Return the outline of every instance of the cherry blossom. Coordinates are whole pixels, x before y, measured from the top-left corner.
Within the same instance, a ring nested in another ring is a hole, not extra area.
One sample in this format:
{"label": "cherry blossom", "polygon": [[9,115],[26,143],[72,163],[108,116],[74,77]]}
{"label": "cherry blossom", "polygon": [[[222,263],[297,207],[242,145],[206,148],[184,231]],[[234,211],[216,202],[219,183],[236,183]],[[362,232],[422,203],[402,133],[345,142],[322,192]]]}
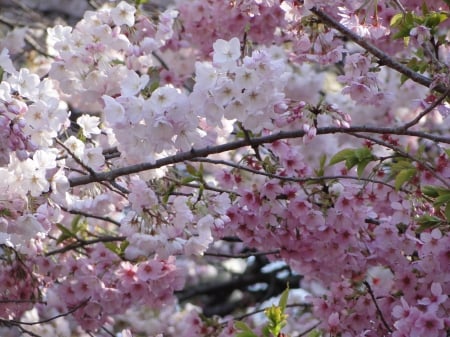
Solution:
{"label": "cherry blossom", "polygon": [[289,285],[291,296],[282,335],[385,336],[445,336],[449,328],[450,250],[449,213],[450,177],[448,125],[448,17],[444,1],[424,4],[412,0],[371,2],[267,0],[224,1],[175,1],[160,6],[121,2],[87,10],[77,22],[40,29],[44,49],[31,42],[28,28],[14,28],[0,40],[0,325],[0,335],[141,336],[237,336],[243,320],[255,335],[263,335],[268,323],[258,311]]}

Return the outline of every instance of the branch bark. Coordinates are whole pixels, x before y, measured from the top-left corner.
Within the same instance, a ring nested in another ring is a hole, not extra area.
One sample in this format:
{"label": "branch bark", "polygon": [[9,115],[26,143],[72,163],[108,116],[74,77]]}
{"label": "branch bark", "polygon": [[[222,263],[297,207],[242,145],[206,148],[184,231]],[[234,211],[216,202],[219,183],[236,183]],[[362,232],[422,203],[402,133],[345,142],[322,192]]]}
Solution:
{"label": "branch bark", "polygon": [[[132,165],[115,169],[105,172],[97,172],[93,175],[85,175],[69,179],[70,185],[72,187],[89,184],[94,182],[111,181],[119,177],[137,173],[179,163],[187,160],[191,160],[195,158],[208,157],[209,155],[221,153],[249,146],[253,147],[274,142],[278,140],[285,139],[302,138],[305,134],[305,130],[296,130],[292,131],[284,131],[265,136],[258,137],[251,139],[245,139],[214,146],[209,146],[199,149],[194,149],[156,160],[155,162],[149,162]],[[354,133],[365,133],[384,134],[403,135],[417,137],[443,143],[450,144],[450,137],[434,135],[425,132],[409,130],[405,130],[404,126],[394,127],[360,126],[348,127],[350,128],[334,127],[325,127],[317,129],[317,135],[343,133],[349,134]]]}

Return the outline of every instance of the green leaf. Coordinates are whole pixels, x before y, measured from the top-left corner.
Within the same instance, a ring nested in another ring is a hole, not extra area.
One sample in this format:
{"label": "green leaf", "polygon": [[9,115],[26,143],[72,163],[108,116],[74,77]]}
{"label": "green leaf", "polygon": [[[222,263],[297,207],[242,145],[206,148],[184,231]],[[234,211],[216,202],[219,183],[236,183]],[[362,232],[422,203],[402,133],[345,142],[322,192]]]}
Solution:
{"label": "green leaf", "polygon": [[115,242],[105,242],[103,243],[105,247],[114,253],[118,255],[120,255],[120,249]]}
{"label": "green leaf", "polygon": [[354,150],[356,151],[355,152],[355,155],[359,161],[365,160],[368,159],[372,159],[373,157],[373,156],[369,148],[365,147]]}
{"label": "green leaf", "polygon": [[427,15],[429,12],[429,10],[427,6],[425,0],[422,4],[422,11],[423,15]]}
{"label": "green leaf", "polygon": [[416,16],[411,12],[407,12],[404,16],[405,20],[405,24],[409,26],[413,26],[415,21]]}
{"label": "green leaf", "polygon": [[417,229],[417,233],[421,233],[425,230],[436,227],[442,224],[442,219],[439,218],[434,216],[428,215],[424,215],[416,219],[417,223],[421,226]]}
{"label": "green leaf", "polygon": [[398,190],[402,187],[403,184],[409,181],[414,177],[416,173],[416,169],[414,168],[410,169],[404,169],[400,171],[397,175],[395,179],[395,189]]}
{"label": "green leaf", "polygon": [[342,161],[346,161],[349,158],[353,156],[354,156],[354,149],[345,149],[340,151],[332,157],[329,163],[329,165],[333,165]]}
{"label": "green leaf", "polygon": [[81,220],[81,215],[75,215],[71,222],[71,226],[72,232],[75,232],[76,234],[79,224],[79,223]]}
{"label": "green leaf", "polygon": [[434,202],[434,206],[438,207],[449,202],[450,202],[450,191],[449,191],[445,194],[443,194],[436,198]]}
{"label": "green leaf", "polygon": [[259,337],[256,334],[251,331],[242,331],[244,332],[240,332],[236,334],[236,337]]}
{"label": "green leaf", "polygon": [[315,330],[311,331],[308,335],[308,337],[318,337],[322,336],[321,332],[317,330]]}
{"label": "green leaf", "polygon": [[252,331],[248,325],[244,322],[240,321],[236,321],[234,324],[235,326],[238,330],[247,331]]}
{"label": "green leaf", "polygon": [[184,178],[181,180],[181,184],[186,184],[190,183],[194,181],[198,181],[198,178],[194,176],[191,176]]}
{"label": "green leaf", "polygon": [[369,148],[364,147],[357,149],[345,149],[339,152],[332,157],[330,161],[329,165],[333,165],[342,161],[345,161],[345,165],[348,170],[359,164],[358,171],[358,175],[361,176],[364,169],[368,163],[376,158],[371,152]]}
{"label": "green leaf", "polygon": [[392,17],[390,22],[390,26],[395,27],[400,26],[402,22],[404,19],[404,14],[402,13],[398,13]]}
{"label": "green leaf", "polygon": [[125,250],[129,245],[129,241],[125,240],[122,242],[121,243],[119,247],[120,249],[120,254],[123,254]]}
{"label": "green leaf", "polygon": [[148,92],[151,94],[152,93],[160,86],[160,82],[158,81],[153,81],[148,88]]}
{"label": "green leaf", "polygon": [[327,157],[326,154],[322,154],[319,160],[319,168],[320,169],[316,170],[317,177],[318,176],[320,177],[324,175],[326,162]]}
{"label": "green leaf", "polygon": [[391,163],[391,168],[392,172],[397,173],[403,170],[411,169],[415,169],[415,168],[411,162],[407,159],[403,158],[397,158],[399,159],[395,159],[395,161]]}
{"label": "green leaf", "polygon": [[353,167],[358,164],[359,161],[357,157],[355,156],[351,157],[349,157],[346,161],[345,165],[348,170],[349,170]]}
{"label": "green leaf", "polygon": [[236,321],[234,324],[237,330],[242,330],[235,336],[238,337],[258,337],[250,328],[247,324],[241,321]]}
{"label": "green leaf", "polygon": [[421,188],[421,192],[425,195],[432,198],[436,198],[439,194],[436,187],[432,186],[424,186]]}
{"label": "green leaf", "polygon": [[447,222],[450,222],[450,203],[448,203],[445,208],[445,211],[444,211],[446,218]]}
{"label": "green leaf", "polygon": [[284,314],[284,309],[279,306],[272,305],[271,307],[267,308],[264,312],[269,321],[270,322],[266,325],[270,333],[274,336],[278,336],[282,328],[286,325],[287,316],[288,315]]}
{"label": "green leaf", "polygon": [[409,78],[409,77],[403,74],[400,76],[400,83],[401,85],[405,83]]}
{"label": "green leaf", "polygon": [[58,244],[70,238],[76,238],[76,234],[75,234],[67,228],[61,224],[60,223],[56,223],[57,228],[63,233],[58,237],[58,238],[56,242]]}
{"label": "green leaf", "polygon": [[279,302],[279,304],[278,304],[282,311],[282,313],[284,313],[287,303],[289,292],[289,286],[287,286],[287,287],[283,292],[281,295]]}
{"label": "green leaf", "polygon": [[174,191],[175,191],[176,187],[174,184],[171,184],[168,188],[167,192],[164,195],[162,199],[164,204],[167,204],[168,201],[170,196],[171,196]]}
{"label": "green leaf", "polygon": [[0,217],[10,217],[12,214],[11,210],[7,208],[3,208],[5,209],[1,209],[0,212]]}
{"label": "green leaf", "polygon": [[439,12],[432,12],[425,16],[425,18],[424,25],[430,28],[434,28],[444,21],[448,18],[447,14]]}
{"label": "green leaf", "polygon": [[188,173],[194,176],[196,176],[197,172],[197,170],[194,166],[190,164],[186,164],[186,169]]}
{"label": "green leaf", "polygon": [[364,170],[366,167],[372,160],[369,160],[367,159],[361,162],[357,165],[357,174],[359,178],[361,178],[364,172]]}

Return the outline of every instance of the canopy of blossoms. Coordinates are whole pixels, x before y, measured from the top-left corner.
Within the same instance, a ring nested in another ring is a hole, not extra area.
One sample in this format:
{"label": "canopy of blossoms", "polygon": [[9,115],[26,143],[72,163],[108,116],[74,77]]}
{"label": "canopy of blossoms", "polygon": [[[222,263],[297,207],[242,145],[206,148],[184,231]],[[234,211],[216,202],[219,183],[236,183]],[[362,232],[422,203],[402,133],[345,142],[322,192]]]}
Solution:
{"label": "canopy of blossoms", "polygon": [[31,43],[32,28],[12,26],[0,41],[0,335],[5,336],[175,336],[179,337],[338,336],[449,337],[450,329],[450,107],[449,1],[383,0],[232,0],[180,0],[158,7],[140,1],[108,3],[85,10],[82,18],[72,26],[54,22],[41,31],[42,46]]}

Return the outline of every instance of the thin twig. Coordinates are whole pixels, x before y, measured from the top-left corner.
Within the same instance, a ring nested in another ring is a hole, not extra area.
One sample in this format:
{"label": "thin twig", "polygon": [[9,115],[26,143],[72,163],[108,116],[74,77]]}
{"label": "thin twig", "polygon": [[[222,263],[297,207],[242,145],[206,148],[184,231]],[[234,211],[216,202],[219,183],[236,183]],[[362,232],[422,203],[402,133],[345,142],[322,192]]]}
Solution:
{"label": "thin twig", "polygon": [[130,192],[129,190],[124,187],[120,185],[116,182],[115,181],[111,181],[110,183],[112,187],[116,188],[118,190],[123,193],[122,195],[123,197],[124,195],[125,199]]}
{"label": "thin twig", "polygon": [[298,337],[300,337],[305,336],[318,327],[321,323],[321,321],[320,321],[314,325],[310,328],[304,331],[297,336]]}
{"label": "thin twig", "polygon": [[383,146],[392,150],[396,153],[405,158],[407,158],[414,162],[416,162],[421,165],[432,175],[438,180],[446,186],[450,188],[450,182],[448,182],[448,179],[441,177],[437,174],[435,169],[427,163],[419,159],[412,156],[406,152],[397,147],[393,145],[373,137],[368,136],[364,135],[360,135],[357,133],[350,134],[355,137],[364,139],[369,140],[379,145]]}
{"label": "thin twig", "polygon": [[109,336],[114,337],[116,337],[116,335],[107,329],[108,328],[102,327],[101,329],[106,332]]}
{"label": "thin twig", "polygon": [[61,211],[62,210],[68,213],[76,215],[81,215],[85,217],[92,218],[96,219],[101,220],[112,223],[117,226],[119,227],[121,226],[120,222],[117,221],[109,217],[101,216],[96,215],[85,212],[80,210],[70,209],[70,210],[64,207],[61,207]]}
{"label": "thin twig", "polygon": [[276,250],[264,252],[252,252],[239,254],[235,254],[215,253],[205,252],[204,255],[207,256],[221,257],[228,258],[246,258],[254,256],[255,256],[276,255],[280,253],[279,249]]}
{"label": "thin twig", "polygon": [[377,311],[383,324],[389,332],[392,332],[392,330],[385,319],[383,314],[380,308],[373,292],[370,285],[367,281],[363,281],[364,284],[368,290],[368,292],[373,301]]}
{"label": "thin twig", "polygon": [[33,337],[42,337],[42,336],[28,330],[21,326],[17,326],[17,327],[20,331],[21,332],[25,334],[27,334]]}
{"label": "thin twig", "polygon": [[70,244],[59,249],[54,250],[46,253],[45,256],[47,257],[53,255],[64,253],[71,250],[75,250],[79,248],[82,248],[86,246],[98,243],[101,243],[122,241],[126,240],[126,237],[122,236],[115,237],[111,236],[106,236],[108,237],[100,237],[96,239],[88,240],[84,240],[77,238],[77,242]]}
{"label": "thin twig", "polygon": [[260,152],[258,148],[258,145],[254,144],[253,145],[252,138],[250,135],[250,134],[249,130],[245,129],[242,125],[243,124],[239,123],[239,128],[240,126],[241,131],[243,131],[245,139],[246,139],[254,151],[257,159],[262,162],[262,158],[260,154]]}
{"label": "thin twig", "polygon": [[449,94],[450,92],[450,88],[449,88],[437,99],[425,109],[415,118],[409,122],[403,125],[404,128],[407,129],[413,126],[419,122],[423,117],[429,113],[444,101]]}
{"label": "thin twig", "polygon": [[[270,307],[266,307],[264,308],[258,309],[253,311],[249,313],[244,314],[237,317],[233,318],[233,321],[239,320],[239,321],[254,315],[265,311],[265,310],[269,308]],[[288,304],[287,303],[286,308],[293,308],[300,307],[304,309],[308,309],[312,307],[312,305],[308,303],[296,303],[294,304]],[[224,325],[228,324],[228,321],[227,321],[222,324]]]}
{"label": "thin twig", "polygon": [[68,152],[71,157],[92,176],[96,176],[96,172],[90,167],[84,163],[83,163],[81,159],[76,155],[61,141],[57,138],[55,140],[57,144],[59,144],[64,150]]}
{"label": "thin twig", "polygon": [[237,192],[211,186],[205,183],[201,184],[191,183],[183,183],[182,181],[172,178],[168,177],[164,177],[164,179],[174,183],[180,186],[184,186],[192,188],[197,189],[203,188],[204,190],[208,190],[220,193],[237,194],[239,194]]}
{"label": "thin twig", "polygon": [[1,323],[18,326],[23,325],[27,325],[29,326],[43,324],[48,323],[58,318],[67,316],[71,314],[88,303],[90,299],[90,297],[89,297],[68,311],[64,313],[56,315],[47,319],[41,320],[42,321],[29,322],[10,320],[0,319],[0,323]]}
{"label": "thin twig", "polygon": [[235,168],[241,170],[275,179],[282,181],[295,182],[301,183],[310,182],[321,182],[325,180],[340,180],[344,179],[351,180],[362,181],[381,184],[389,187],[395,190],[394,186],[384,181],[368,178],[345,175],[337,175],[329,176],[313,177],[301,178],[289,176],[283,176],[261,171],[240,165],[235,163],[222,160],[218,160],[206,158],[195,158],[190,161],[199,162],[224,165]]}
{"label": "thin twig", "polygon": [[404,7],[400,1],[398,0],[392,0],[399,8],[402,12],[404,14],[406,14],[406,11]]}
{"label": "thin twig", "polygon": [[4,300],[0,300],[0,303],[34,303],[32,304],[37,303],[47,305],[47,303],[46,301],[38,300],[26,300],[20,299],[22,300],[14,299],[2,299]]}

